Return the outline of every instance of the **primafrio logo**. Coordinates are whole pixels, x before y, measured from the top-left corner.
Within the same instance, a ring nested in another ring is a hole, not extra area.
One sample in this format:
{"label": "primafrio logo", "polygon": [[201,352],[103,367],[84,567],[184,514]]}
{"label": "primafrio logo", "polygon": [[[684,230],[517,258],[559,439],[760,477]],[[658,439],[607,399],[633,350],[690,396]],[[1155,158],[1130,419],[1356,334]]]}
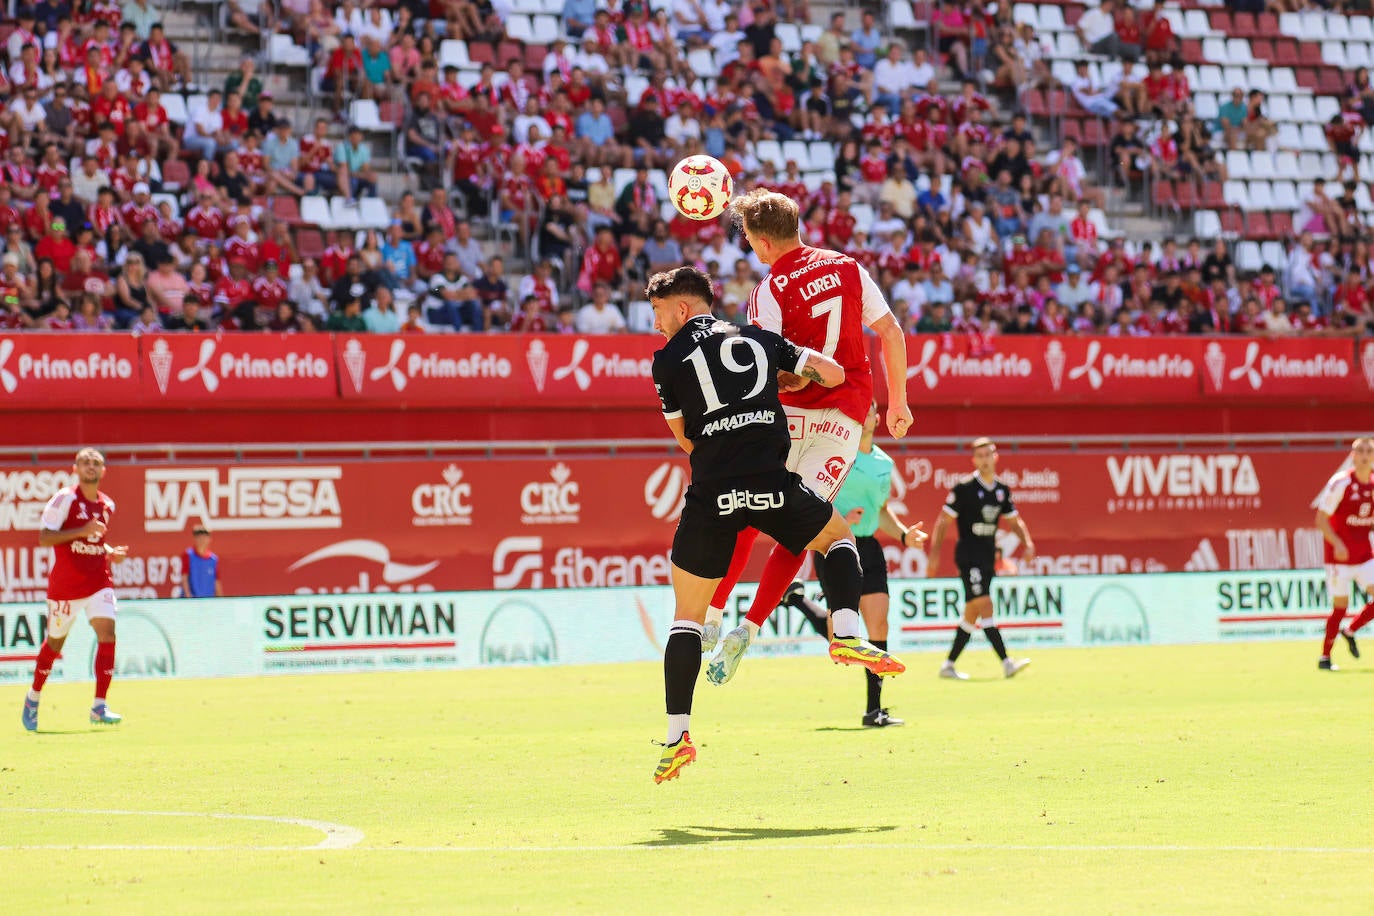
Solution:
{"label": "primafrio logo", "polygon": [[14,393],[22,380],[69,381],[132,379],[134,368],[132,362],[113,353],[91,352],[80,359],[68,359],[44,354],[36,356],[29,353],[20,353],[13,372],[8,366],[15,349],[15,343],[7,338],[0,341],[0,387],[7,393]]}
{"label": "primafrio logo", "polygon": [[[492,352],[473,351],[461,357],[441,356],[437,351],[419,352],[408,349],[407,341],[398,337],[391,341],[387,361],[366,373],[366,379],[375,382],[388,381],[397,393],[405,391],[410,381],[418,379],[437,380],[509,378],[512,369],[510,361]],[[366,364],[366,353],[360,341],[351,338],[344,345],[344,364],[356,391],[361,392]]]}
{"label": "primafrio logo", "polygon": [[[277,380],[324,379],[329,377],[330,369],[328,361],[312,353],[292,350],[281,356],[256,357],[244,352],[219,351],[219,340],[211,338],[201,340],[195,365],[177,371],[176,380],[180,383],[191,382],[198,379],[208,393],[215,393],[223,380]],[[148,355],[160,393],[165,395],[168,391],[174,359],[170,344],[164,339],[158,339]]]}
{"label": "primafrio logo", "polygon": [[411,494],[412,522],[414,526],[440,526],[471,525],[473,519],[472,484],[464,479],[464,472],[456,464],[450,463],[441,473],[442,483],[423,483],[414,488]]}
{"label": "primafrio logo", "polygon": [[555,370],[553,374],[553,380],[561,380],[571,375],[580,390],[585,391],[591,386],[591,375],[581,367],[581,363],[591,347],[586,340],[579,338],[574,343],[570,360],[568,364]]}
{"label": "primafrio logo", "polygon": [[262,467],[244,466],[221,470],[214,468],[151,468],[145,471],[144,508],[144,530],[150,532],[185,532],[191,521],[202,522],[219,531],[317,529],[340,528],[343,522],[337,483],[342,477],[342,467]]}
{"label": "primafrio logo", "polygon": [[1259,341],[1251,341],[1247,345],[1243,364],[1231,370],[1227,377],[1232,381],[1245,380],[1253,390],[1259,390],[1267,378],[1322,379],[1342,379],[1348,376],[1350,368],[1346,360],[1332,354],[1319,354],[1304,358],[1295,358],[1284,355],[1262,355]]}
{"label": "primafrio logo", "polygon": [[[1123,354],[1104,353],[1101,341],[1090,340],[1083,363],[1069,370],[1067,380],[1074,381],[1085,378],[1092,389],[1099,390],[1107,379],[1138,380],[1192,378],[1196,371],[1193,360],[1178,353],[1162,353],[1149,357],[1135,357]],[[1101,356],[1101,366],[1097,365]]]}
{"label": "primafrio logo", "polygon": [[577,524],[580,519],[579,483],[572,479],[571,469],[561,461],[549,469],[549,480],[538,480],[529,482],[522,488],[520,496],[523,524]]}
{"label": "primafrio logo", "polygon": [[[586,339],[577,338],[573,342],[568,362],[552,371],[552,382],[558,382],[570,378],[580,391],[588,391],[594,379],[602,378],[617,379],[652,379],[652,360],[613,353],[591,352],[591,345]],[[544,393],[550,357],[546,345],[540,340],[531,341],[526,353],[526,360],[537,392]]]}
{"label": "primafrio logo", "polygon": [[688,482],[688,475],[680,464],[665,461],[656,467],[646,480],[644,487],[644,500],[654,518],[670,522],[675,521],[680,517],[684,504],[685,493]]}
{"label": "primafrio logo", "polygon": [[907,378],[911,379],[919,375],[928,389],[935,389],[942,377],[981,379],[1005,379],[1028,378],[1032,373],[1030,360],[1015,354],[996,353],[988,356],[972,356],[960,353],[940,352],[936,340],[924,341],[920,357],[907,371]]}

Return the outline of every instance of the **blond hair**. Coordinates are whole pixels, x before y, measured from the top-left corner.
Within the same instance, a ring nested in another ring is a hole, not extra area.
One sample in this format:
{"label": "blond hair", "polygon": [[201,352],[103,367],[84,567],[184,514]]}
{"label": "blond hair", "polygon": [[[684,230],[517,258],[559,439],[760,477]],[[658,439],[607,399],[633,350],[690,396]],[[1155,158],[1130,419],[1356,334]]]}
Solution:
{"label": "blond hair", "polygon": [[996,449],[995,443],[989,437],[981,437],[972,441],[971,446],[971,450],[976,452],[979,449],[985,447],[990,447]]}
{"label": "blond hair", "polygon": [[730,208],[748,233],[777,242],[788,242],[798,239],[800,214],[797,203],[784,195],[764,188],[757,188],[731,201]]}

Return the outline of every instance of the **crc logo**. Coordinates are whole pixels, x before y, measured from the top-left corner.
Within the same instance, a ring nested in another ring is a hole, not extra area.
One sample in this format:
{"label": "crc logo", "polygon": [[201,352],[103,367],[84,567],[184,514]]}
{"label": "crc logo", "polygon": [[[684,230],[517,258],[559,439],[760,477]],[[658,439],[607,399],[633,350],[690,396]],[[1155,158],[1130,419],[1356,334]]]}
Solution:
{"label": "crc logo", "polygon": [[1076,380],[1086,375],[1091,388],[1095,390],[1101,387],[1103,380],[1102,372],[1096,366],[1096,362],[1101,352],[1102,347],[1099,341],[1093,340],[1089,342],[1085,363],[1070,370],[1068,376],[1070,380]]}
{"label": "crc logo", "polygon": [[547,617],[531,602],[518,599],[505,601],[492,611],[483,627],[479,645],[479,659],[481,664],[501,665],[514,664],[548,664],[558,662],[557,639],[553,628]]}
{"label": "crc logo", "polygon": [[550,468],[550,481],[532,481],[522,488],[520,498],[523,524],[577,524],[580,517],[579,484],[571,478],[571,471],[566,464],[560,462]]}
{"label": "crc logo", "polygon": [[413,489],[411,496],[412,522],[413,526],[436,526],[471,525],[473,512],[471,483],[464,480],[463,470],[451,462],[442,472],[442,483],[424,483]]}
{"label": "crc logo", "polygon": [[[169,635],[153,616],[140,610],[121,607],[119,613],[119,651],[116,658],[115,673],[122,678],[135,677],[146,678],[175,676],[177,672],[174,647]],[[93,665],[96,646],[93,642],[91,649],[91,656],[87,670]]]}
{"label": "crc logo", "polygon": [[680,464],[664,461],[647,478],[644,487],[644,500],[654,518],[666,521],[676,521],[680,516],[684,505],[685,493],[688,482],[687,474]]}
{"label": "crc logo", "polygon": [[1089,601],[1084,615],[1083,644],[1088,645],[1136,643],[1145,644],[1150,642],[1149,619],[1145,609],[1133,591],[1120,585],[1107,585],[1098,589]]}
{"label": "crc logo", "polygon": [[933,389],[939,384],[939,376],[932,364],[935,358],[937,350],[936,341],[927,339],[924,343],[920,357],[913,366],[908,367],[906,375],[909,380],[919,374],[928,389]]}
{"label": "crc logo", "polygon": [[523,587],[527,576],[529,589],[543,588],[544,578],[543,570],[544,560],[542,552],[543,539],[536,536],[518,536],[506,538],[499,542],[494,552],[492,561],[493,589],[505,590]]}
{"label": "crc logo", "polygon": [[743,509],[754,511],[765,511],[784,508],[785,498],[781,492],[767,493],[760,493],[744,490],[731,490],[717,495],[717,504],[721,515],[729,515],[738,510]]}

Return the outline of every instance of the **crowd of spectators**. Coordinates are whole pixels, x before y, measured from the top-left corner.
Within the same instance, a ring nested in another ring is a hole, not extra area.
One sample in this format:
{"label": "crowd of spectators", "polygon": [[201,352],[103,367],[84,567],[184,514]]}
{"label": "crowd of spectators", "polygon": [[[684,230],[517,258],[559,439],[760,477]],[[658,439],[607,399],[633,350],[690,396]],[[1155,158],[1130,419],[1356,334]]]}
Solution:
{"label": "crowd of spectators", "polygon": [[[744,302],[765,270],[725,219],[694,223],[665,207],[662,173],[682,156],[705,152],[723,161],[742,187],[769,186],[802,203],[804,240],[847,252],[872,272],[911,331],[997,333],[1357,333],[1370,315],[1368,247],[1329,230],[1345,218],[1335,197],[1314,210],[1329,231],[1300,237],[1279,275],[1239,276],[1224,242],[1130,246],[1106,229],[1103,194],[1071,137],[1043,149],[1016,103],[1026,85],[1054,86],[1038,36],[1011,21],[1011,4],[937,6],[933,41],[910,48],[863,11],[854,30],[839,13],[790,53],[778,26],[808,21],[803,1],[674,0],[661,10],[635,0],[567,0],[558,38],[543,48],[508,41],[508,3],[403,0],[395,6],[298,0],[278,7],[228,0],[230,32],[287,31],[323,69],[321,87],[339,117],[355,97],[387,102],[420,188],[395,200],[385,231],[328,231],[302,256],[302,230],[274,201],[333,193],[350,202],[378,193],[381,177],[365,130],[321,115],[303,137],[279,114],[251,55],[180,125],[169,120],[159,94],[192,89],[187,55],[166,40],[151,0],[105,1],[71,10],[58,2],[22,10],[7,42],[8,144],[0,186],[0,328],[179,330],[518,331],[620,332],[629,329],[647,276],[689,262],[716,276],[720,316],[742,323]],[[1111,154],[1128,181],[1143,169],[1206,173],[1215,160],[1198,145],[1214,128],[1194,118],[1163,18],[1104,2],[1078,23],[1093,52],[1145,60],[1150,75],[1139,85],[1069,87],[1086,109],[1097,103],[1121,124]],[[813,171],[759,151],[796,140],[830,146],[834,167]],[[476,72],[439,64],[446,39],[491,52]],[[494,216],[526,271],[516,277],[484,238]],[[1245,121],[1225,136],[1233,143],[1264,143],[1260,129]]]}

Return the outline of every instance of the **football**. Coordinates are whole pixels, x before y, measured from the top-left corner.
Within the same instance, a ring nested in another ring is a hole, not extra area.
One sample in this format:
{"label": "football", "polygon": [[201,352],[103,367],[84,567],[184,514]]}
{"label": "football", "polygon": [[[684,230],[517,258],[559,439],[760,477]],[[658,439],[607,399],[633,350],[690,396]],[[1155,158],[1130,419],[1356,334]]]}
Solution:
{"label": "football", "polygon": [[669,177],[669,197],[676,210],[687,218],[702,221],[718,218],[728,206],[733,190],[733,181],[725,165],[713,157],[705,155],[694,155],[683,159],[674,167]]}

